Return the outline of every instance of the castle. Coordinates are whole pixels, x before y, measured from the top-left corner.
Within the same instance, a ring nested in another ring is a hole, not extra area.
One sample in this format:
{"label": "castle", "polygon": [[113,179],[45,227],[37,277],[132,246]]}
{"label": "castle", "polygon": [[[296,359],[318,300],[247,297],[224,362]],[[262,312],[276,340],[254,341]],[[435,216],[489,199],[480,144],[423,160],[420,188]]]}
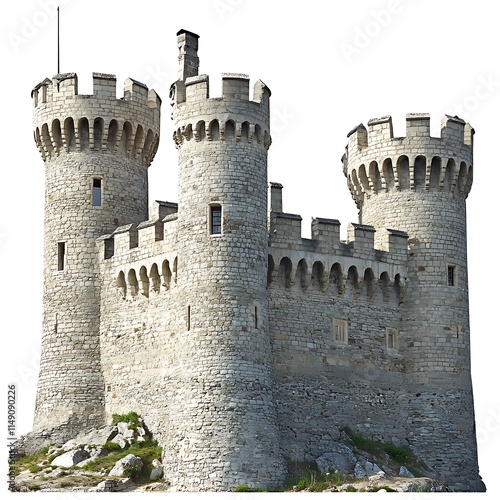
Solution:
{"label": "castle", "polygon": [[371,438],[407,444],[457,492],[483,489],[478,470],[470,364],[466,226],[466,199],[472,184],[473,129],[457,117],[444,116],[441,137],[430,137],[429,116],[410,113],[405,137],[394,137],[390,116],[372,120],[351,130],[342,162],[349,188],[361,215],[358,223],[349,224],[347,241],[340,241],[340,224],[336,219],[313,218],[310,239],[301,238],[301,216],[284,212],[281,185],[267,180],[267,151],[271,144],[269,88],[260,80],[250,89],[247,75],[223,74],[221,98],[210,98],[208,76],[199,74],[198,35],[182,29],[177,35],[180,73],[170,92],[175,145],[179,153],[178,203],[155,201],[148,210],[148,170],[159,145],[161,100],[155,92],[131,78],[125,81],[124,97],[117,100],[115,76],[93,73],[93,95],[79,95],[76,74],[59,74],[38,84],[33,90],[35,141],[45,163],[44,302],[42,353],[33,430],[52,442],[73,437],[76,431],[104,425],[113,413],[138,412],[163,448],[166,477],[179,491],[226,491],[241,483],[268,488],[280,486],[286,474],[286,461],[311,460],[328,451],[345,425]]}

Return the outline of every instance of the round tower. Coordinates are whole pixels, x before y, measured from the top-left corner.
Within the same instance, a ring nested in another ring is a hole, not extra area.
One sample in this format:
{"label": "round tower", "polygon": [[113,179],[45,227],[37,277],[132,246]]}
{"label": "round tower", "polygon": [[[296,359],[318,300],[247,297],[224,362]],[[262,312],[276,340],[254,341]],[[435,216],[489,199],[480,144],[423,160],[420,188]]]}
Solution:
{"label": "round tower", "polygon": [[260,80],[254,85],[253,98],[249,100],[249,78],[240,74],[223,75],[221,98],[209,98],[209,77],[198,74],[197,35],[183,30],[178,33],[180,78],[172,87],[171,95],[173,108],[174,140],[179,152],[178,289],[181,311],[177,349],[178,362],[172,373],[174,387],[170,411],[169,445],[165,450],[166,470],[171,472],[170,480],[180,488],[192,491],[232,491],[240,483],[269,488],[278,484],[284,479],[285,466],[280,454],[274,402],[266,287],[267,245],[267,151],[270,145],[269,124],[269,90]]}
{"label": "round tower", "polygon": [[[409,250],[406,295],[402,304],[403,325],[398,338],[399,349],[407,359],[417,397],[427,391],[430,397],[420,401],[422,411],[436,412],[436,423],[433,433],[442,432],[450,437],[450,447],[446,451],[434,449],[429,435],[421,434],[419,446],[429,463],[433,465],[451,482],[470,481],[474,483],[478,478],[471,377],[467,264],[466,199],[471,188],[473,175],[473,128],[457,117],[445,116],[442,121],[441,138],[431,137],[429,115],[411,114],[406,117],[406,137],[393,137],[391,116],[368,121],[368,131],[362,124],[350,132],[344,159],[344,169],[352,195],[359,209],[361,224],[373,225],[376,229],[387,228],[405,231],[408,235]],[[443,465],[440,458],[446,453],[454,458]],[[415,437],[422,431],[415,428]]]}
{"label": "round tower", "polygon": [[160,100],[154,91],[130,79],[126,80],[123,99],[116,99],[116,78],[112,75],[93,73],[93,95],[79,95],[76,74],[60,74],[39,84],[32,92],[34,107],[33,118],[35,141],[45,163],[44,274],[44,308],[41,365],[37,392],[34,431],[59,428],[59,435],[71,435],[75,431],[104,423],[103,386],[100,364],[99,338],[100,292],[95,250],[95,239],[121,225],[147,219],[148,199],[147,170],[158,147],[160,122]]}
{"label": "round tower", "polygon": [[442,138],[430,137],[429,116],[420,114],[407,115],[407,137],[393,138],[391,116],[369,121],[368,132],[362,124],[350,133],[344,167],[352,195],[359,209],[361,223],[380,228],[390,228],[408,232],[410,253],[408,274],[406,307],[408,311],[407,325],[414,333],[412,349],[419,354],[414,358],[414,371],[419,372],[431,372],[455,374],[470,373],[466,221],[466,199],[472,185],[472,147],[473,129],[459,118],[446,116],[442,120]]}

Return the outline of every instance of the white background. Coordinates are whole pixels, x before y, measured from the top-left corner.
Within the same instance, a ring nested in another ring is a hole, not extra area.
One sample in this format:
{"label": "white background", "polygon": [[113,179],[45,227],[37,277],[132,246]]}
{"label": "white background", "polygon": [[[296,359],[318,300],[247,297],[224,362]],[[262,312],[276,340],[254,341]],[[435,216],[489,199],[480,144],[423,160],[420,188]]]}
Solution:
{"label": "white background", "polygon": [[[169,2],[157,0],[62,0],[61,5],[61,72],[78,72],[80,94],[92,93],[91,72],[116,73],[119,96],[127,76],[145,83],[163,98],[162,137],[158,154],[150,169],[150,203],[155,200],[177,201],[177,153],[173,146],[168,94],[170,84],[177,79],[176,32],[183,27],[200,35],[200,72],[211,75],[211,96],[220,95],[221,72],[248,73],[252,82],[260,78],[272,89],[272,144],[269,155],[269,180],[284,184],[284,210],[303,216],[303,236],[308,236],[311,216],[340,219],[344,238],[348,222],[357,222],[357,211],[349,193],[340,160],[346,144],[346,134],[359,123],[388,114],[392,115],[396,137],[405,135],[405,113],[430,112],[432,134],[439,137],[441,117],[445,114],[458,115],[475,127],[475,179],[468,201],[469,275],[473,378],[481,473],[491,495],[500,490],[495,482],[497,470],[496,455],[500,442],[500,399],[499,395],[498,328],[495,311],[498,306],[497,276],[498,188],[497,158],[498,136],[497,112],[500,100],[499,39],[498,18],[494,2],[483,0],[359,0],[350,2],[253,0],[196,0]],[[30,90],[45,78],[57,74],[57,31],[56,0],[20,0],[5,3],[0,21],[1,81],[1,138],[3,150],[0,203],[0,284],[1,332],[5,340],[2,365],[6,367],[6,383],[18,384],[18,435],[31,430],[40,349],[42,310],[42,245],[44,166],[33,141]]]}

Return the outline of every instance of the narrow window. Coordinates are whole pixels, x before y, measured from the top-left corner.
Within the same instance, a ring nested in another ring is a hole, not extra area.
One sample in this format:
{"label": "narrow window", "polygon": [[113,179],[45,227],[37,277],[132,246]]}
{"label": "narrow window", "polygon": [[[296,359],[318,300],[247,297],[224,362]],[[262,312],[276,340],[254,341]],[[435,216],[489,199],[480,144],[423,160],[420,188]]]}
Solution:
{"label": "narrow window", "polygon": [[347,321],[343,320],[335,319],[333,321],[333,328],[334,338],[335,342],[348,344],[348,338]]}
{"label": "narrow window", "polygon": [[92,205],[95,206],[101,206],[102,202],[102,180],[100,179],[95,178],[93,179],[92,200]]}
{"label": "narrow window", "polygon": [[222,207],[219,205],[211,205],[210,208],[210,234],[215,235],[220,235],[222,232]]}
{"label": "narrow window", "polygon": [[186,322],[187,330],[190,331],[191,329],[191,307],[189,304],[187,307],[187,317]]}
{"label": "narrow window", "polygon": [[448,286],[455,286],[456,281],[455,268],[456,270],[455,266],[449,265],[448,268],[447,281],[448,279]]}
{"label": "narrow window", "polygon": [[58,242],[57,247],[57,257],[58,271],[63,271],[65,268],[65,261],[66,247],[65,242]]}
{"label": "narrow window", "polygon": [[398,329],[388,328],[386,330],[386,341],[387,349],[392,350],[398,349],[397,348],[397,343]]}
{"label": "narrow window", "polygon": [[258,308],[259,307],[255,306],[254,311],[254,325],[257,330],[258,328],[259,319],[258,314]]}

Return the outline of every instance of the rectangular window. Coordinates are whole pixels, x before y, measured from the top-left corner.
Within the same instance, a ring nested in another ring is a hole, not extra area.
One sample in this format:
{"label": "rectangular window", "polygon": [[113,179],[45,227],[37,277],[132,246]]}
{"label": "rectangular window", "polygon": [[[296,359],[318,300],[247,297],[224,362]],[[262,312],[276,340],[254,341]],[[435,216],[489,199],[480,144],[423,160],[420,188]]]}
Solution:
{"label": "rectangular window", "polygon": [[449,265],[448,268],[448,273],[447,278],[448,282],[448,286],[455,286],[456,279],[455,270],[456,269],[455,266]]}
{"label": "rectangular window", "polygon": [[398,329],[388,328],[386,330],[386,341],[387,349],[391,349],[393,350],[397,349],[397,343]]}
{"label": "rectangular window", "polygon": [[65,242],[58,242],[57,247],[57,259],[58,271],[63,271],[65,268],[65,261],[66,247]]}
{"label": "rectangular window", "polygon": [[95,178],[93,179],[92,200],[92,205],[95,206],[101,206],[102,202],[102,180],[100,179]]}
{"label": "rectangular window", "polygon": [[348,334],[347,321],[343,320],[335,319],[333,321],[333,329],[335,343],[336,342],[348,344]]}
{"label": "rectangular window", "polygon": [[222,207],[219,205],[214,205],[210,207],[210,234],[215,235],[220,235],[222,232]]}
{"label": "rectangular window", "polygon": [[191,329],[191,307],[189,304],[187,307],[187,311],[186,326],[188,331],[192,330]]}

